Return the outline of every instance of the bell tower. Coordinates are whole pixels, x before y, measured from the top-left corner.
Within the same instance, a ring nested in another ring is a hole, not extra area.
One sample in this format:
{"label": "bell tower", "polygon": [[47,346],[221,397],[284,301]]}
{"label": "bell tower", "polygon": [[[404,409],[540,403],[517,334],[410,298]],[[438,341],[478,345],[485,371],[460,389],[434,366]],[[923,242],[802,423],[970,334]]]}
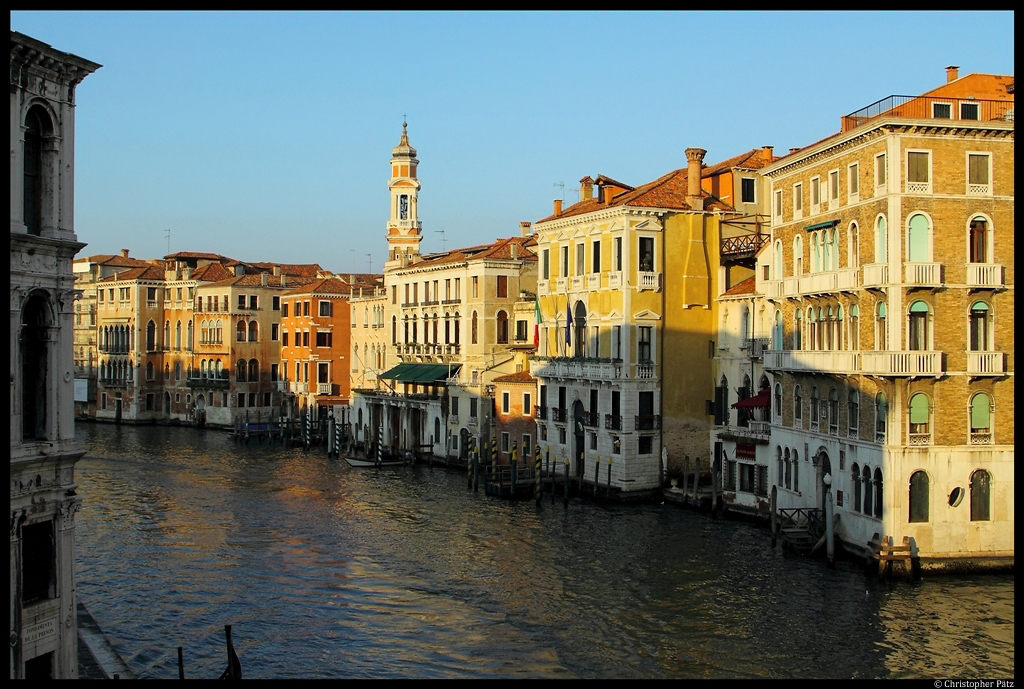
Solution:
{"label": "bell tower", "polygon": [[391,177],[389,181],[390,201],[390,216],[387,224],[388,258],[384,266],[385,271],[401,267],[418,261],[420,254],[419,247],[421,239],[421,223],[418,218],[418,192],[421,184],[417,178],[417,166],[416,149],[409,144],[407,133],[407,123],[403,121],[403,132],[398,146],[393,149],[391,163]]}

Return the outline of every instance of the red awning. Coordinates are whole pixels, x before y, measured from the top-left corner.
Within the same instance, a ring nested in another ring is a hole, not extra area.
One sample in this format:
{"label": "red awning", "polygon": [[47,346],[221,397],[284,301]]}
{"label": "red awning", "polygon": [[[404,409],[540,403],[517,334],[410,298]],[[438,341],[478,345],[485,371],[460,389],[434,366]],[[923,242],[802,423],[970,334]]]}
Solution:
{"label": "red awning", "polygon": [[756,395],[740,401],[732,405],[733,408],[739,408],[743,409],[752,408],[770,408],[770,399],[771,393],[770,388],[763,388]]}

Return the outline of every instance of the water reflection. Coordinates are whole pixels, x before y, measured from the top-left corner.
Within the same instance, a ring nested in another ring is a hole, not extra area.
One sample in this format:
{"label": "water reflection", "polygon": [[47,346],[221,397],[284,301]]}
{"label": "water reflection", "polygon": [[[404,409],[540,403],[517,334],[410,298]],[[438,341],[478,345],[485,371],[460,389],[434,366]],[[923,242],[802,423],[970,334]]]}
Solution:
{"label": "water reflection", "polygon": [[85,504],[79,521],[78,592],[139,677],[176,677],[176,645],[184,645],[188,677],[216,677],[224,667],[223,625],[230,622],[247,677],[627,677],[867,677],[1010,676],[1013,665],[1013,576],[934,578],[916,586],[876,582],[849,564],[835,570],[770,549],[766,531],[743,524],[712,520],[667,506],[604,507],[574,503],[568,507],[504,502],[466,491],[464,475],[439,469],[353,470],[320,454],[278,446],[236,446],[224,433],[173,428],[83,425],[90,453],[77,467]]}

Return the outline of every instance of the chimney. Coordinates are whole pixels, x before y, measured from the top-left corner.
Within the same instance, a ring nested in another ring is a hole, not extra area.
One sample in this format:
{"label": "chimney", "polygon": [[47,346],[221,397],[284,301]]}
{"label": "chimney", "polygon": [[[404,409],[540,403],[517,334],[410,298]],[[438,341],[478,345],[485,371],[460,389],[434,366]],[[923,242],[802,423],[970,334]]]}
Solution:
{"label": "chimney", "polygon": [[531,223],[527,221],[521,221],[520,224],[521,237],[528,237],[531,233]]}
{"label": "chimney", "polygon": [[701,171],[703,158],[706,154],[706,150],[697,148],[687,148],[685,152],[688,164],[687,181],[687,202],[693,210],[703,211],[703,200],[701,196]]}
{"label": "chimney", "polygon": [[191,267],[185,266],[182,270],[182,279],[187,280],[191,280]]}
{"label": "chimney", "polygon": [[560,199],[554,199],[554,215],[560,215],[562,211],[562,205],[563,201]]}
{"label": "chimney", "polygon": [[273,272],[274,276],[280,276],[281,274],[281,269],[280,265],[275,265],[273,268]]}
{"label": "chimney", "polygon": [[798,147],[794,147],[789,149],[789,153],[791,154],[796,152],[801,149]]}
{"label": "chimney", "polygon": [[580,180],[581,188],[580,187],[581,195],[581,200],[590,200],[593,196],[593,182],[595,181],[588,176],[586,176]]}
{"label": "chimney", "polygon": [[947,83],[954,81],[958,78],[958,72],[959,66],[949,66],[946,68],[947,78]]}
{"label": "chimney", "polygon": [[773,158],[773,146],[762,146],[762,158],[765,164],[770,164]]}
{"label": "chimney", "polygon": [[282,288],[286,287],[286,276],[285,274],[281,274],[280,279],[281,277],[281,286]]}
{"label": "chimney", "polygon": [[518,251],[519,245],[514,241],[510,243],[511,255],[512,260],[518,260]]}
{"label": "chimney", "polygon": [[265,287],[268,286],[268,275],[266,272],[262,272],[261,275],[261,286]]}
{"label": "chimney", "polygon": [[124,248],[120,250],[120,256],[124,258],[128,258],[129,256],[129,249],[124,249]]}
{"label": "chimney", "polygon": [[350,286],[355,282],[354,276],[355,275],[350,273],[348,281]]}

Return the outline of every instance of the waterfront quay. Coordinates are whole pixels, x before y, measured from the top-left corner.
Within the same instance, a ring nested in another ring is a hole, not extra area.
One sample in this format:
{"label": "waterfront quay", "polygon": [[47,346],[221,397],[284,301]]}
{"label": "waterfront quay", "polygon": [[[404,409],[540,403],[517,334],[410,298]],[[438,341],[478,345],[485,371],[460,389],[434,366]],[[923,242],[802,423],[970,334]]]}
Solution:
{"label": "waterfront quay", "polygon": [[840,560],[834,570],[771,546],[768,530],[748,523],[716,519],[669,504],[622,505],[572,499],[569,505],[502,500],[467,489],[465,469],[446,472],[440,465],[358,470],[314,450],[271,444],[237,444],[226,432],[175,427],[80,424],[77,430],[88,448],[75,473],[84,502],[77,531],[77,593],[127,666],[139,678],[177,678],[177,646],[182,646],[187,678],[217,678],[225,668],[224,625],[230,624],[245,678],[716,678],[1011,677],[1014,665],[1014,580],[1007,574],[929,577],[914,584],[866,576],[859,565]]}

